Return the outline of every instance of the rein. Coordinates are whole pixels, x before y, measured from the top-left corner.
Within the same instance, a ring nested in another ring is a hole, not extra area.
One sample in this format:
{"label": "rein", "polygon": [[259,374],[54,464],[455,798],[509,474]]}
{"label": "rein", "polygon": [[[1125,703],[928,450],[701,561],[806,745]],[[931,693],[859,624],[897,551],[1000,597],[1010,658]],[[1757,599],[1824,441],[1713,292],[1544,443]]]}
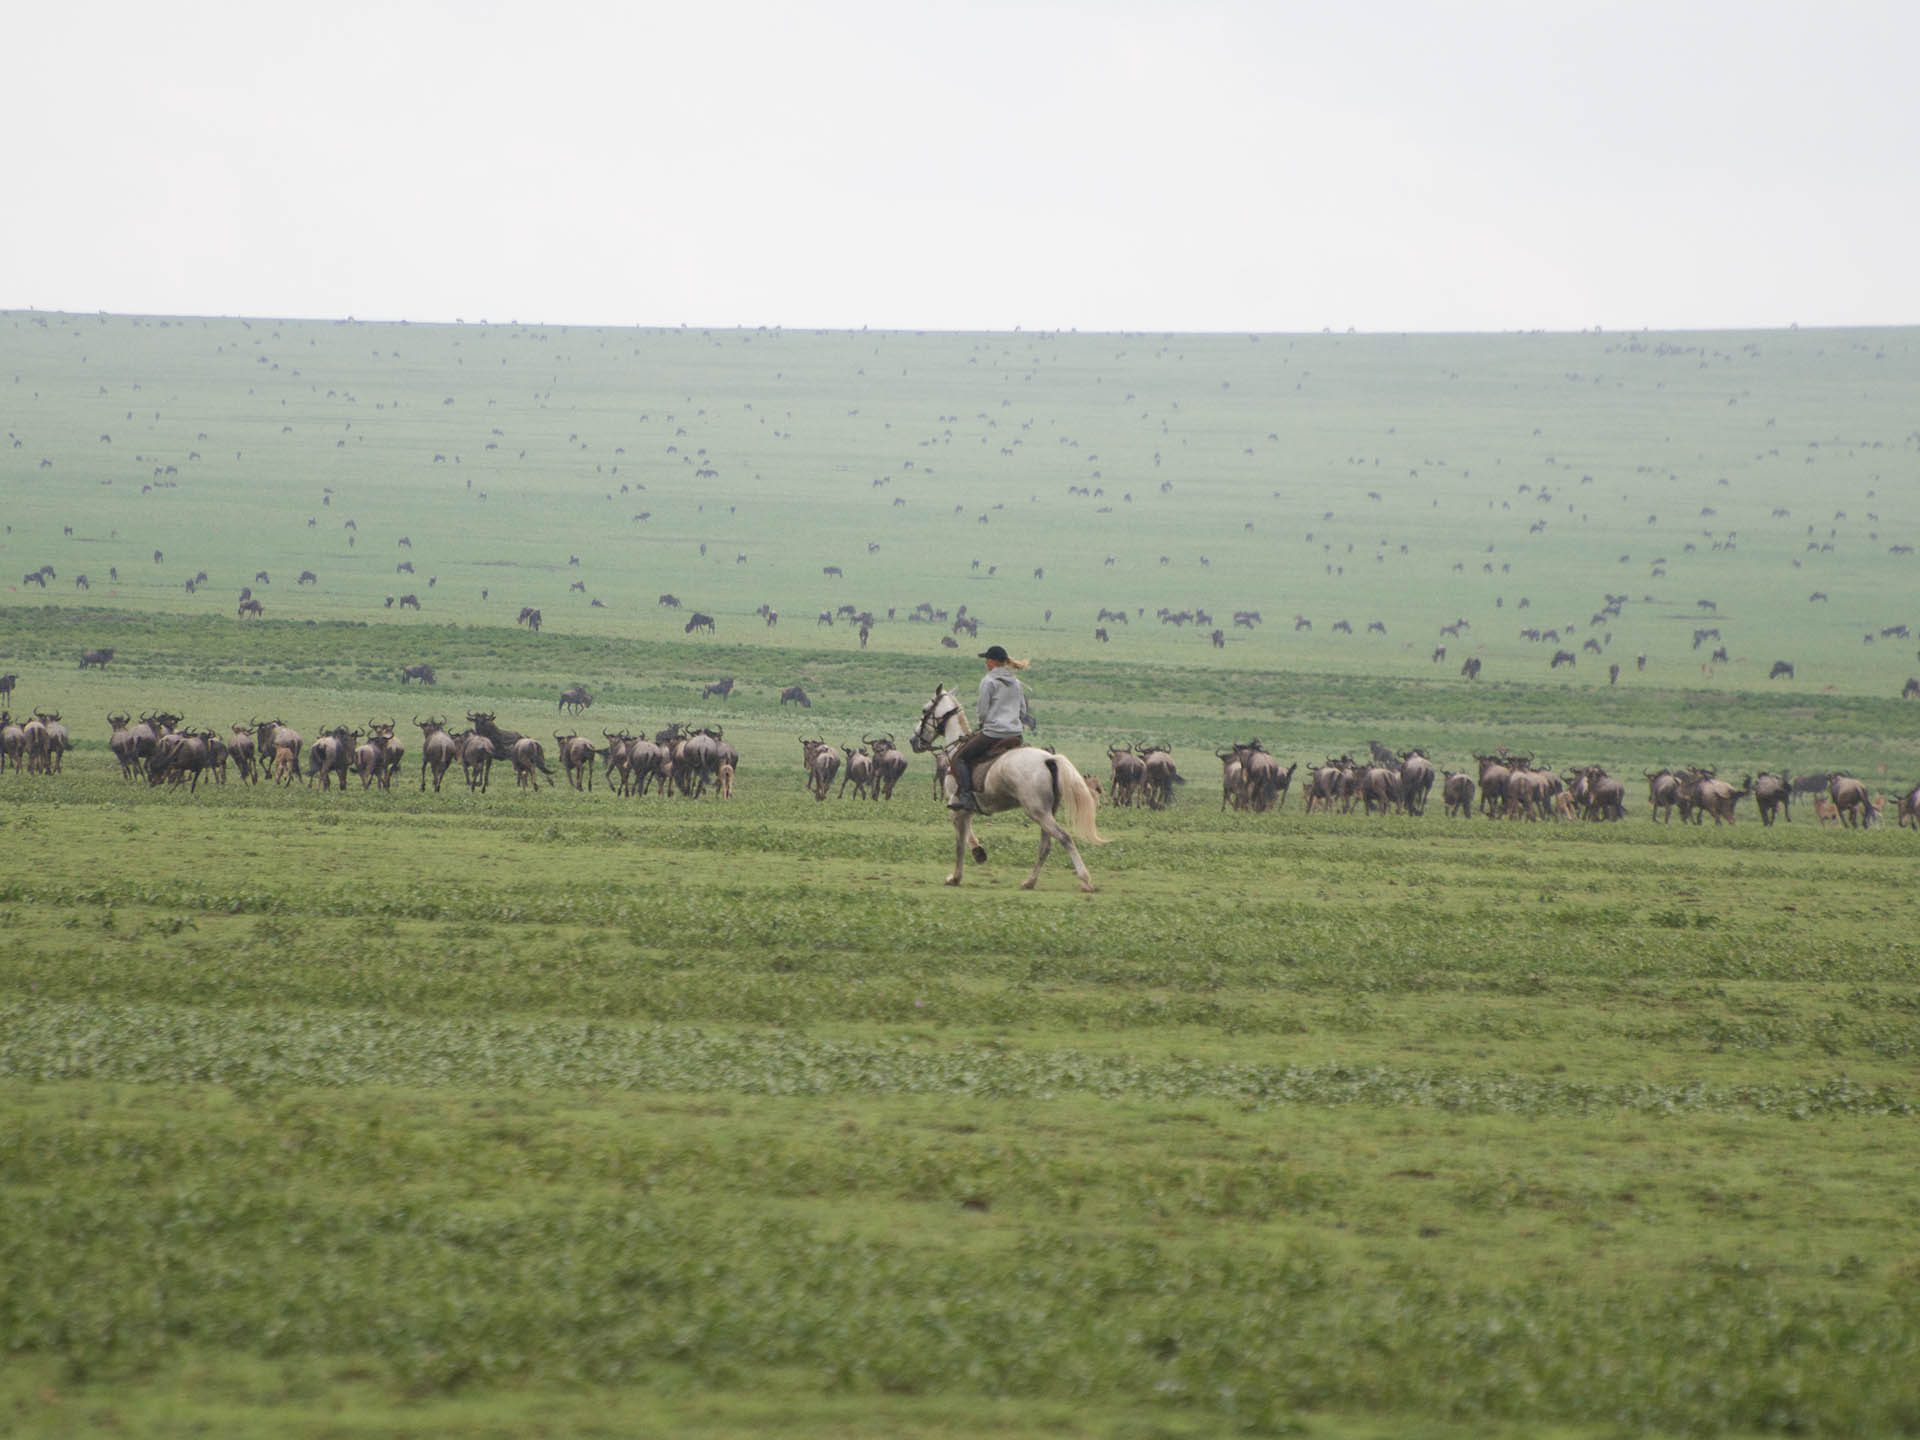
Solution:
{"label": "rein", "polygon": [[[962,706],[952,691],[945,691],[925,707],[911,742],[913,748],[924,752],[942,749],[950,738],[945,732],[949,721],[958,718],[960,736],[970,735],[971,729]],[[950,702],[951,708],[938,708]]]}

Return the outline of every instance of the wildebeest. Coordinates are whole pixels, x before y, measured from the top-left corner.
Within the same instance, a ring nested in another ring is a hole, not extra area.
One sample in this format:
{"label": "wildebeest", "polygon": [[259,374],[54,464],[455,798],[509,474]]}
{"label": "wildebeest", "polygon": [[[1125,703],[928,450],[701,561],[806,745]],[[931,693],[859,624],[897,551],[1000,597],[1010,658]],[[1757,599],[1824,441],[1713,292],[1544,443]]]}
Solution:
{"label": "wildebeest", "polygon": [[1836,774],[1829,783],[1829,797],[1843,826],[1851,828],[1868,828],[1877,816],[1867,786],[1856,778]]}
{"label": "wildebeest", "polygon": [[1563,663],[1572,667],[1577,664],[1577,658],[1574,652],[1562,649],[1556,651],[1550,663],[1550,668],[1558,668]]}
{"label": "wildebeest", "polygon": [[1168,747],[1164,745],[1144,745],[1136,748],[1144,765],[1142,792],[1149,808],[1155,810],[1168,807],[1174,799],[1174,786],[1186,784],[1186,779],[1179,774]]}
{"label": "wildebeest", "polygon": [[421,609],[421,604],[417,596],[412,593],[401,594],[398,600],[398,605],[400,609],[412,608],[417,611]]}
{"label": "wildebeest", "polygon": [[1482,668],[1482,660],[1478,657],[1469,657],[1463,664],[1460,674],[1471,681],[1476,680]]}
{"label": "wildebeest", "polygon": [[872,757],[865,748],[844,746],[840,749],[845,757],[845,767],[839,793],[843,799],[849,784],[853,785],[856,799],[869,798],[873,775]]}
{"label": "wildebeest", "polygon": [[1695,824],[1702,823],[1702,816],[1711,815],[1717,825],[1735,823],[1735,804],[1752,792],[1750,779],[1737,791],[1727,782],[1711,775],[1696,773],[1690,780],[1682,779],[1681,796],[1684,820],[1689,804],[1695,812]]}
{"label": "wildebeest", "polygon": [[1655,772],[1644,772],[1649,786],[1650,820],[1663,820],[1670,823],[1673,810],[1679,801],[1682,776],[1672,771],[1664,768]]}
{"label": "wildebeest", "polygon": [[197,781],[210,764],[212,753],[206,735],[174,731],[160,737],[147,764],[147,777],[150,784],[156,786],[164,782],[175,787],[185,781],[191,794],[197,792]]}
{"label": "wildebeest", "polygon": [[103,670],[114,657],[115,651],[110,647],[84,651],[79,658],[79,668],[99,668]]}
{"label": "wildebeest", "polygon": [[296,585],[317,584],[317,575],[312,570],[304,570],[299,573],[296,581]]}
{"label": "wildebeest", "polygon": [[413,723],[422,730],[422,765],[420,789],[424,793],[430,771],[434,788],[438,794],[445,772],[459,756],[459,745],[445,729],[443,719],[431,718],[424,721],[415,716]]}
{"label": "wildebeest", "polygon": [[[14,690],[18,676],[13,673],[0,674],[0,700],[10,699]],[[1919,688],[1920,682],[1912,682]]]}
{"label": "wildebeest", "polygon": [[470,791],[477,789],[484,794],[490,782],[490,771],[497,754],[495,743],[485,735],[470,730],[459,738],[459,756]]}
{"label": "wildebeest", "polygon": [[862,736],[863,742],[871,746],[873,765],[873,794],[876,799],[884,798],[890,801],[895,786],[908,767],[908,755],[897,748],[892,737],[890,734],[878,737]]}
{"label": "wildebeest", "polygon": [[1443,784],[1443,812],[1448,817],[1471,818],[1475,801],[1475,780],[1471,774],[1463,771],[1448,773]]}
{"label": "wildebeest", "polygon": [[796,684],[782,690],[779,698],[780,704],[792,703],[797,704],[803,708],[811,708],[811,701],[801,684]]}
{"label": "wildebeest", "polygon": [[29,751],[29,742],[24,727],[15,721],[9,712],[0,709],[0,770],[4,770],[8,761],[11,761],[17,775],[25,765]]}
{"label": "wildebeest", "polygon": [[1916,785],[1900,796],[1897,803],[1897,828],[1913,827],[1920,831],[1920,785]]}
{"label": "wildebeest", "polygon": [[584,686],[577,685],[562,692],[559,697],[557,710],[570,709],[577,715],[593,705],[593,698]]}
{"label": "wildebeest", "polygon": [[530,786],[537,791],[540,776],[546,776],[550,789],[553,783],[553,773],[545,761],[544,748],[532,736],[523,736],[513,743],[508,752],[515,774],[516,786]]}
{"label": "wildebeest", "polygon": [[542,617],[539,609],[532,607],[523,607],[515,623],[527,625],[531,631],[537,633],[541,627]]}
{"label": "wildebeest", "polygon": [[710,634],[715,633],[715,623],[713,617],[696,610],[683,628],[683,633],[690,634],[700,628]]}
{"label": "wildebeest", "polygon": [[1794,678],[1795,672],[1793,663],[1782,660],[1776,660],[1773,664],[1768,679],[1783,677]]}
{"label": "wildebeest", "polygon": [[1912,698],[1920,698],[1920,677],[1909,677],[1901,693],[1900,699]]}
{"label": "wildebeest", "polygon": [[1108,747],[1111,768],[1110,787],[1112,803],[1131,807],[1144,785],[1145,775],[1144,762],[1136,751],[1130,747]]}
{"label": "wildebeest", "polygon": [[256,599],[249,598],[239,602],[238,609],[238,617],[243,619],[249,616],[256,618],[263,618],[263,603]]}
{"label": "wildebeest", "polygon": [[803,750],[803,767],[808,777],[808,787],[818,801],[824,801],[841,764],[841,757],[837,750],[819,738],[798,737]]}
{"label": "wildebeest", "polygon": [[310,785],[315,777],[321,781],[323,791],[329,789],[336,777],[343,793],[359,735],[345,726],[339,726],[318,736],[307,751],[307,778]]}
{"label": "wildebeest", "polygon": [[701,698],[706,699],[717,695],[725,702],[729,697],[734,684],[734,678],[730,676],[717,681],[704,683]]}
{"label": "wildebeest", "polygon": [[671,593],[658,596],[658,604],[663,607],[675,609],[681,608],[682,604],[679,598]]}
{"label": "wildebeest", "polygon": [[260,767],[257,763],[257,747],[255,734],[256,722],[249,721],[245,723],[236,722],[230,723],[230,733],[224,740],[226,751],[233,761],[242,781],[254,783],[258,782]]}
{"label": "wildebeest", "polygon": [[382,789],[390,789],[392,775],[403,757],[403,749],[395,739],[396,721],[370,722],[365,741],[356,746],[353,755],[353,770],[362,779],[363,791],[378,783]]}
{"label": "wildebeest", "polygon": [[402,667],[400,675],[403,686],[411,681],[417,681],[426,686],[432,686],[436,684],[435,670],[431,664],[419,663]]}
{"label": "wildebeest", "polygon": [[1790,809],[1792,788],[1790,776],[1784,771],[1778,775],[1763,771],[1751,784],[1754,800],[1764,826],[1772,826],[1776,811],[1790,822]]}
{"label": "wildebeest", "polygon": [[1436,769],[1419,747],[1413,747],[1406,752],[1400,763],[1403,803],[1407,813],[1417,816],[1423,815],[1429,794],[1437,775]]}
{"label": "wildebeest", "polygon": [[289,782],[297,771],[304,747],[301,735],[283,724],[279,719],[256,723],[255,730],[258,752],[263,765],[271,763],[273,767],[273,777],[276,781]]}
{"label": "wildebeest", "polygon": [[562,760],[570,786],[591,792],[595,760],[599,752],[588,739],[577,734],[563,734],[555,732],[557,752]]}

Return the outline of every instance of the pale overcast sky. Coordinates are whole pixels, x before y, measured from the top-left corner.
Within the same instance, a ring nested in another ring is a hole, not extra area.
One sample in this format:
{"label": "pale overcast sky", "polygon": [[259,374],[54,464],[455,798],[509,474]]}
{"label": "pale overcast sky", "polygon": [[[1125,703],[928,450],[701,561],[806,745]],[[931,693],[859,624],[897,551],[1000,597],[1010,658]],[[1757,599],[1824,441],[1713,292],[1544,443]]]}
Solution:
{"label": "pale overcast sky", "polygon": [[451,320],[969,329],[1482,330],[1919,323],[1920,5],[1739,0],[1480,3],[911,3],[685,3],[230,3],[81,0],[14,7],[0,105],[9,214],[0,228],[0,306],[94,311]]}

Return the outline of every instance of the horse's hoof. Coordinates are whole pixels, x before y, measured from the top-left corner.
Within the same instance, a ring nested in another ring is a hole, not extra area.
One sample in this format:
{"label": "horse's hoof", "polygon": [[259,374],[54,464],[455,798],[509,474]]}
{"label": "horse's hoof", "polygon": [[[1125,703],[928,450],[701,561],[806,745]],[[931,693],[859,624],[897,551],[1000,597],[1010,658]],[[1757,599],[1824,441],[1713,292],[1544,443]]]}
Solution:
{"label": "horse's hoof", "polygon": [[962,879],[957,875],[949,875],[944,882],[946,885],[956,887],[960,885]]}
{"label": "horse's hoof", "polygon": [[971,851],[972,857],[976,863],[984,864],[987,859],[987,853],[983,846],[975,845]]}

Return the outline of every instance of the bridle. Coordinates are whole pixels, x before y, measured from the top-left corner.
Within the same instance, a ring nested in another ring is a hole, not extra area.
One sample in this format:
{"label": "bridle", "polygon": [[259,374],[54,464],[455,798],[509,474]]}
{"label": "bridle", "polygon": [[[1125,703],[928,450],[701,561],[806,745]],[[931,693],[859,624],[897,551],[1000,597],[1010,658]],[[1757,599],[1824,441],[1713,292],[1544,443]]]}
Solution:
{"label": "bridle", "polygon": [[947,741],[944,732],[949,721],[957,717],[962,734],[970,730],[961,704],[954,693],[942,688],[923,707],[918,724],[909,741],[910,747],[917,754],[940,748]]}

